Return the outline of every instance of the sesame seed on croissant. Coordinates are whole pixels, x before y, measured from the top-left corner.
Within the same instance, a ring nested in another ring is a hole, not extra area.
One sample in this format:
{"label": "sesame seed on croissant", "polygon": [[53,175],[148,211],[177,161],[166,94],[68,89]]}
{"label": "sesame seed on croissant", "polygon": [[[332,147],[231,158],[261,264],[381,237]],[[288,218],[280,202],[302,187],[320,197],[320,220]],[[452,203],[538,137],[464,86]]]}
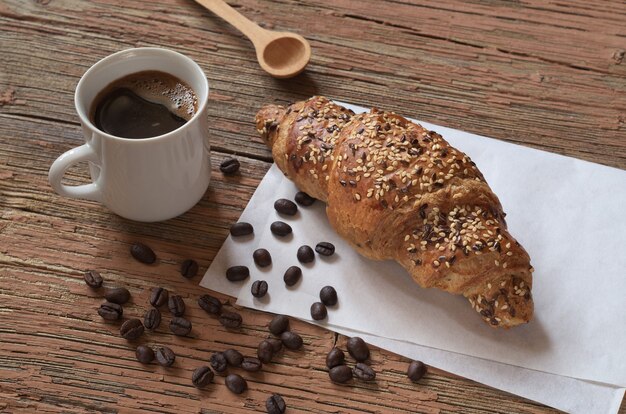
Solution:
{"label": "sesame seed on croissant", "polygon": [[258,131],[270,146],[276,164],[302,191],[327,203],[327,214],[332,227],[361,254],[375,260],[396,259],[420,286],[438,288],[451,293],[464,295],[489,326],[506,328],[529,322],[533,315],[532,284],[532,270],[527,252],[508,232],[501,204],[474,163],[462,152],[452,147],[438,134],[393,113],[373,109],[368,113],[357,115],[323,97],[316,96],[287,106],[267,105],[257,113],[256,124]]}

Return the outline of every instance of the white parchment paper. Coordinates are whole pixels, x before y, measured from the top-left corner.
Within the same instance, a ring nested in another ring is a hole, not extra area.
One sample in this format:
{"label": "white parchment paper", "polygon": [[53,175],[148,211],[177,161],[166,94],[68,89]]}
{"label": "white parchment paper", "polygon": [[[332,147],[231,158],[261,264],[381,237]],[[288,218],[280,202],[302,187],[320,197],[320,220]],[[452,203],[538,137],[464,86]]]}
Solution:
{"label": "white parchment paper", "polygon": [[[340,296],[340,304],[329,312],[329,329],[343,329],[365,333],[388,344],[401,343],[413,344],[458,355],[502,363],[551,374],[545,378],[564,376],[612,385],[611,390],[626,386],[626,256],[622,252],[626,237],[626,221],[621,210],[626,206],[626,172],[611,168],[437,126],[421,124],[440,133],[453,145],[472,157],[503,204],[511,233],[529,250],[535,270],[533,291],[536,307],[535,320],[528,325],[507,331],[490,329],[471,310],[465,299],[439,291],[419,288],[399,265],[391,262],[375,262],[362,258],[337,236],[328,224],[322,203],[301,210],[294,218],[279,217],[271,206],[278,197],[293,198],[297,188],[274,166],[267,174],[241,218],[255,226],[255,235],[243,240],[229,238],[216,257],[201,284],[206,287],[238,297],[242,304],[273,312],[280,312],[308,320],[310,304],[317,300],[319,289],[326,284],[334,285]],[[285,288],[282,278],[285,268],[297,263],[295,252],[301,244],[315,245],[318,241],[331,241],[337,246],[337,253],[329,259],[318,257],[313,265],[303,265],[303,280],[292,288]],[[250,266],[252,278],[240,284],[232,284],[224,278],[225,269],[235,264]],[[274,260],[271,268],[257,269],[252,260],[251,251],[261,246],[269,249]],[[256,279],[268,280],[271,294],[262,301],[252,300],[248,286]],[[278,219],[288,221],[295,233],[285,240],[274,237],[269,230],[269,224]],[[523,393],[523,384],[518,391],[503,387],[505,376],[496,381],[477,380],[541,401]],[[448,368],[434,364],[457,374],[452,363]]]}

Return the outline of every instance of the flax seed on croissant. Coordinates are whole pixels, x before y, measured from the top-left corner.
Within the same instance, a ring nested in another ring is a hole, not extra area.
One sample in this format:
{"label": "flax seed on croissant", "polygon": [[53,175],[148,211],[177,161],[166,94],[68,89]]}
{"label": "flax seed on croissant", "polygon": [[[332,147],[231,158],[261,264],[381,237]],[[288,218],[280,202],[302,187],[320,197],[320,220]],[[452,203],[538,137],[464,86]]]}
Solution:
{"label": "flax seed on croissant", "polygon": [[361,254],[375,260],[393,259],[400,263],[421,287],[433,287],[465,296],[473,307],[490,326],[506,328],[528,322],[533,314],[531,260],[523,248],[508,232],[501,204],[469,157],[451,146],[439,135],[392,113],[374,109],[369,113],[357,115],[323,97],[313,97],[286,107],[273,105],[264,106],[256,116],[257,129],[271,148],[275,163],[301,190],[327,203],[327,214],[332,227]]}

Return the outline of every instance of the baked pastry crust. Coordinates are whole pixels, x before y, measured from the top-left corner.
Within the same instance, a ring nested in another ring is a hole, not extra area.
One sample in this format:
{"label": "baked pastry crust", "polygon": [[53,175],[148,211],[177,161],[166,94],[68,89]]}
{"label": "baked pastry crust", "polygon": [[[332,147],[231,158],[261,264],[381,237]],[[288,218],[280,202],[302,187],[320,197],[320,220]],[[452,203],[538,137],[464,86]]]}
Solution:
{"label": "baked pastry crust", "polygon": [[440,135],[393,113],[373,109],[368,113],[357,115],[320,95],[285,107],[274,105],[264,106],[256,116],[257,130],[270,146],[276,165],[304,192],[327,203],[327,214],[332,227],[361,254],[375,260],[396,259],[420,286],[464,295],[471,305],[490,326],[506,328],[529,322],[533,315],[532,284],[532,269],[529,256],[522,246],[509,234],[501,204],[474,163],[467,155],[449,145]]}

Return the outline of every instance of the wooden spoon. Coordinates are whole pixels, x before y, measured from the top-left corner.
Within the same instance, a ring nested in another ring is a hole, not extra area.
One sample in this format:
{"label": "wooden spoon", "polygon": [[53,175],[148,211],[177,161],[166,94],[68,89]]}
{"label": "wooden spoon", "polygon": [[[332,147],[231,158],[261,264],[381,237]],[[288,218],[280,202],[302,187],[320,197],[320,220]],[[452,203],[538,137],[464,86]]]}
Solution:
{"label": "wooden spoon", "polygon": [[278,78],[287,78],[292,77],[302,72],[310,60],[311,52],[309,43],[302,36],[289,32],[277,32],[264,29],[242,15],[222,0],[194,0],[199,4],[211,11],[232,25],[252,41],[256,50],[257,59],[261,67],[272,76]]}

